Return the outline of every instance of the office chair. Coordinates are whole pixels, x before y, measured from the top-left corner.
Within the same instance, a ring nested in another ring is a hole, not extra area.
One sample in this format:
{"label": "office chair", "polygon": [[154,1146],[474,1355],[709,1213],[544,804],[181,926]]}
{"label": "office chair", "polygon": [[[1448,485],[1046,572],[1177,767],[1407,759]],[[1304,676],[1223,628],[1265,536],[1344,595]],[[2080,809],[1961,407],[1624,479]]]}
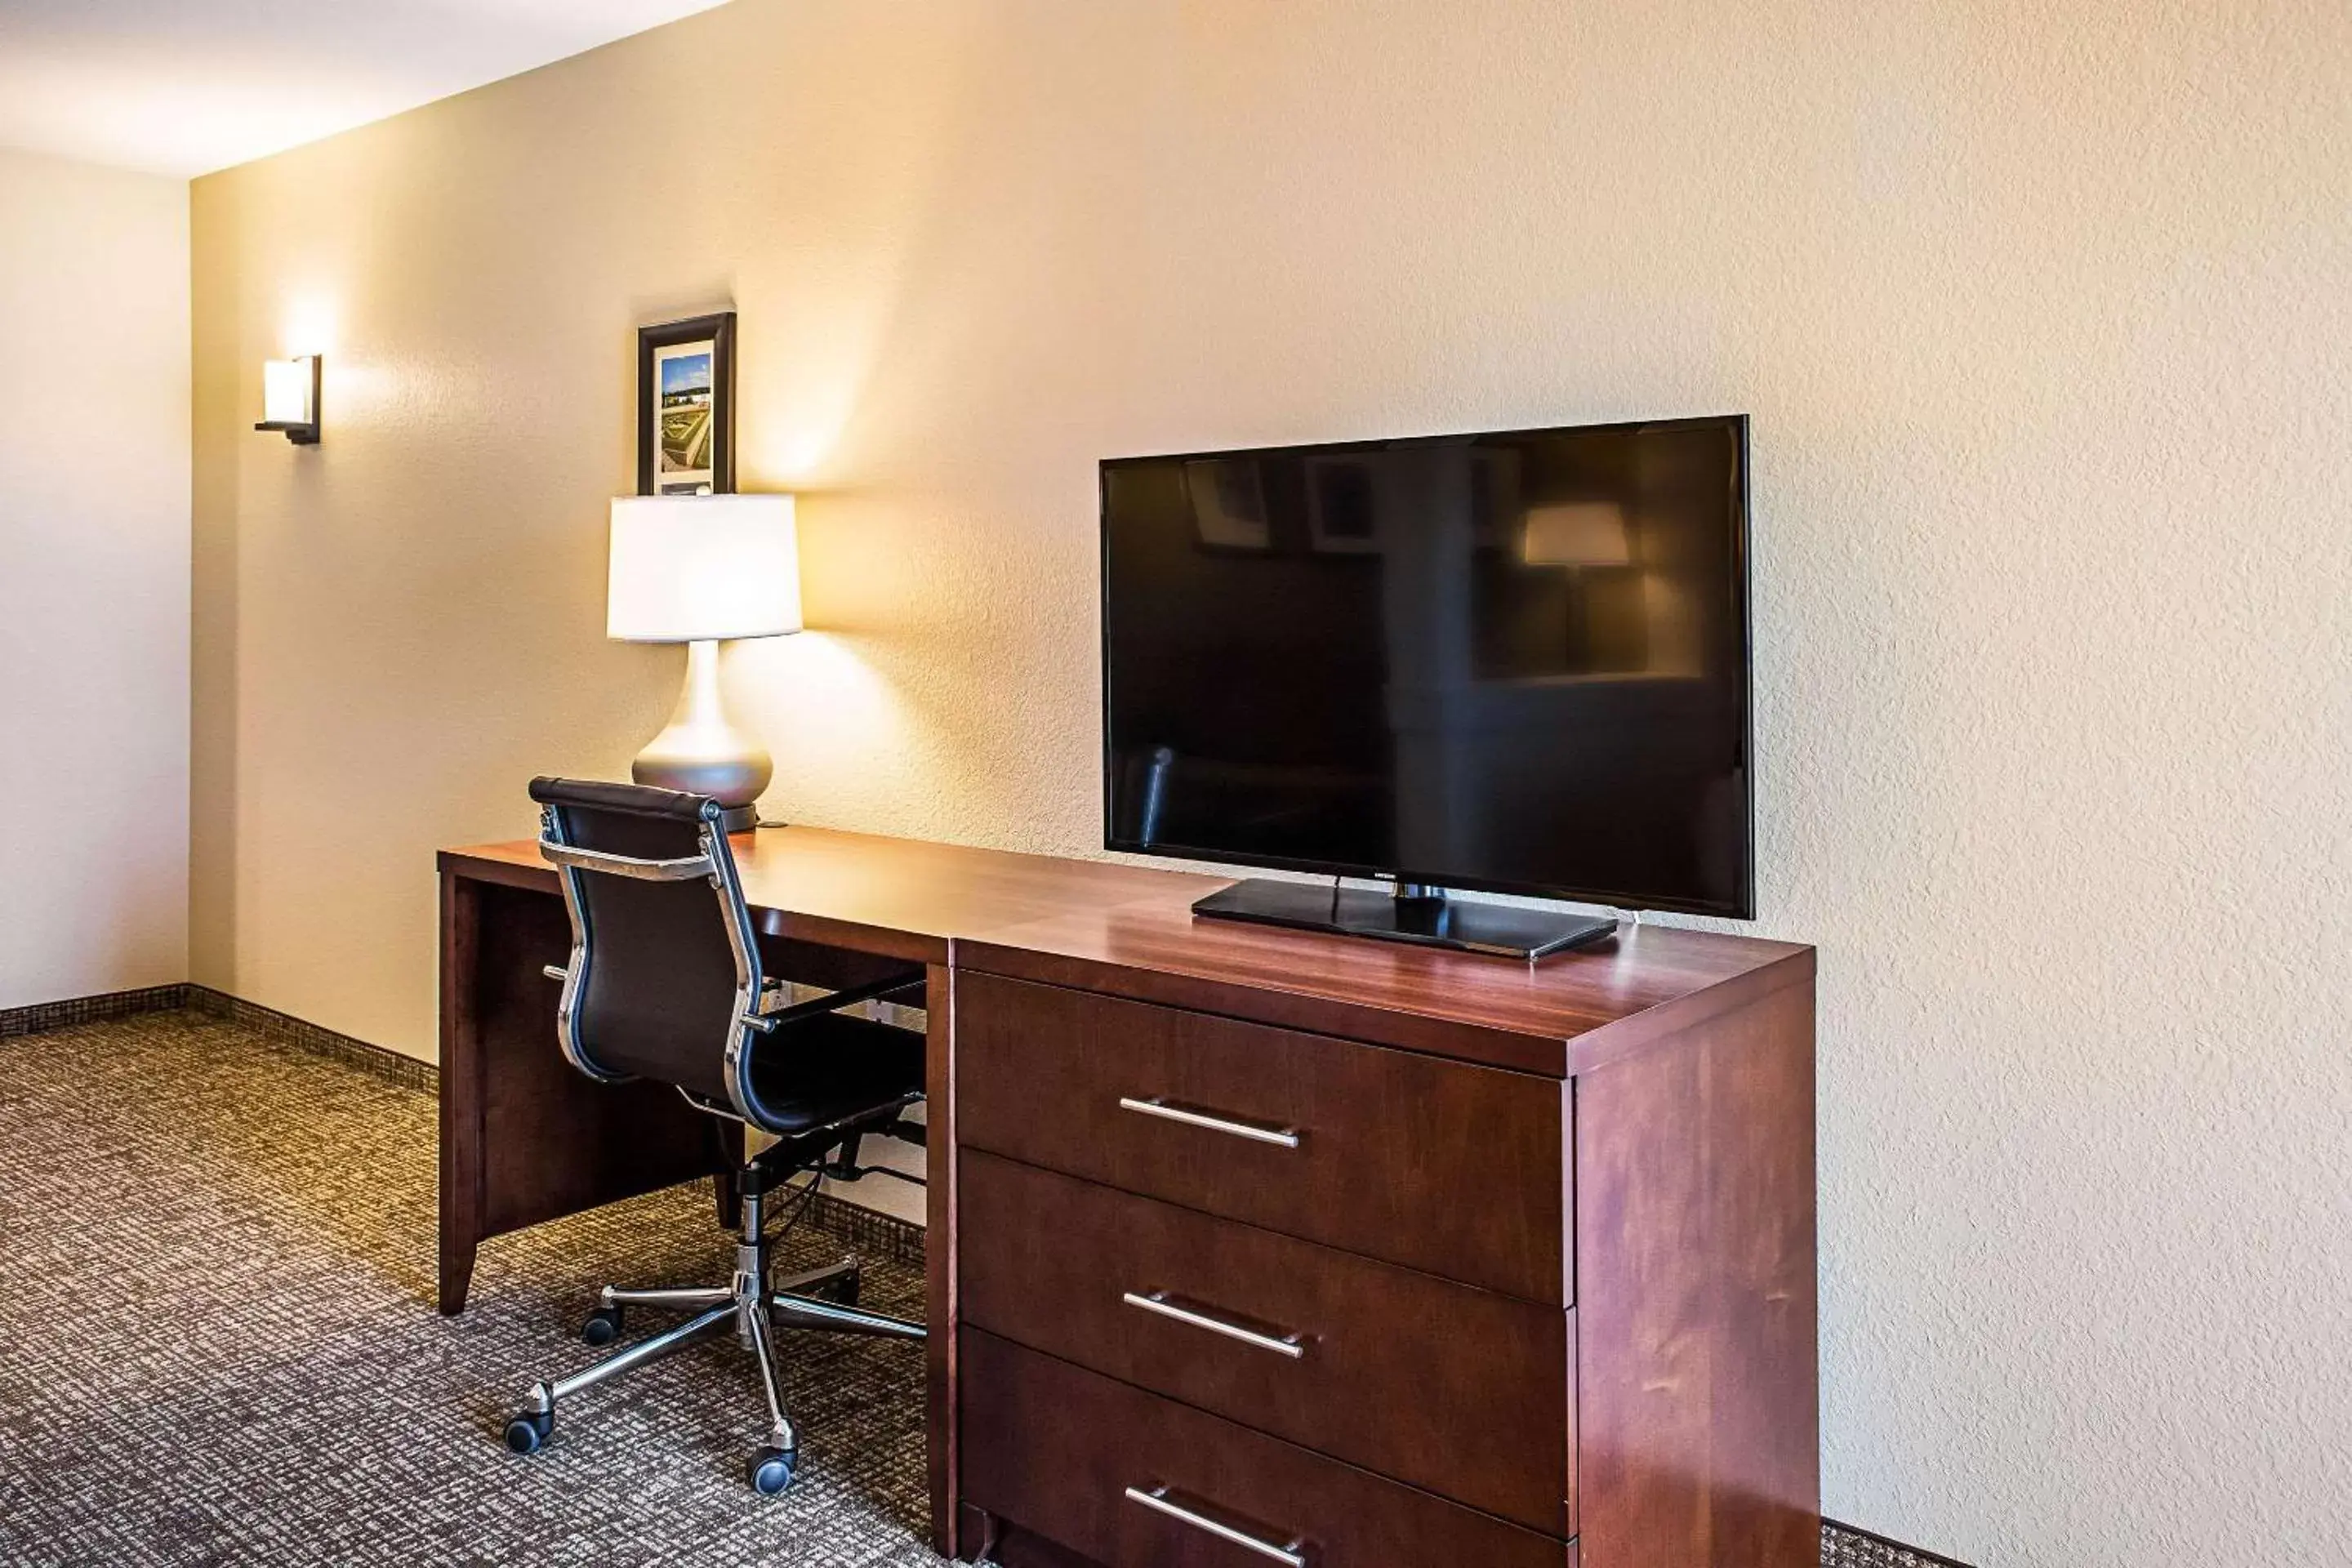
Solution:
{"label": "office chair", "polygon": [[730,1327],[757,1363],[771,1421],[769,1438],[750,1461],[750,1479],[763,1495],[789,1486],[796,1460],[795,1434],[780,1398],[773,1330],[791,1327],[921,1340],[925,1327],[856,1308],[856,1260],[772,1280],[767,1199],[801,1171],[855,1176],[860,1138],[875,1133],[920,1141],[923,1131],[902,1117],[923,1095],[925,1043],[921,1033],[843,1015],[838,1009],[869,999],[913,999],[924,981],[921,968],[788,1006],[783,985],[766,977],[719,805],[708,797],[656,788],[539,777],[530,790],[542,810],[541,855],[558,868],[574,936],[568,966],[546,972],[562,983],[556,1035],[566,1059],[587,1076],[607,1083],[633,1079],[668,1083],[705,1112],[770,1133],[777,1142],[739,1165],[740,1237],[732,1281],[721,1287],[604,1288],[583,1331],[591,1345],[616,1339],[630,1308],[683,1310],[693,1316],[562,1379],[539,1383],[504,1431],[509,1447],[528,1455],[550,1439],[558,1405],[588,1387]]}

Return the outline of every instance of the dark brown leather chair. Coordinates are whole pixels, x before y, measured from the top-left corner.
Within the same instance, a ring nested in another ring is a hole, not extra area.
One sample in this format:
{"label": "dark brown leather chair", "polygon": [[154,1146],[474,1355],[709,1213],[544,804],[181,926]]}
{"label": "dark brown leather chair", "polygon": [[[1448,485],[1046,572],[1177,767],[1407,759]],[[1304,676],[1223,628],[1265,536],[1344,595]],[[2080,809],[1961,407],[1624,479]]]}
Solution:
{"label": "dark brown leather chair", "polygon": [[583,1335],[593,1345],[616,1339],[630,1308],[687,1311],[693,1315],[577,1373],[536,1385],[504,1433],[510,1448],[530,1454],[551,1436],[557,1404],[592,1385],[730,1327],[758,1363],[772,1427],[749,1465],[751,1482],[763,1494],[783,1489],[796,1461],[795,1434],[779,1396],[773,1330],[787,1327],[922,1339],[924,1326],[858,1309],[855,1258],[785,1279],[772,1279],[769,1200],[802,1172],[857,1175],[858,1140],[872,1133],[921,1139],[903,1113],[924,1094],[923,1034],[840,1011],[869,999],[919,1003],[925,973],[918,966],[876,983],[785,1005],[786,987],[767,977],[718,803],[706,797],[643,786],[538,778],[530,792],[542,808],[541,854],[558,868],[574,936],[569,964],[548,973],[563,984],[557,1015],[559,1047],[577,1069],[602,1081],[641,1079],[667,1083],[714,1118],[756,1129],[777,1139],[735,1172],[740,1208],[736,1268],[727,1286],[603,1289]]}

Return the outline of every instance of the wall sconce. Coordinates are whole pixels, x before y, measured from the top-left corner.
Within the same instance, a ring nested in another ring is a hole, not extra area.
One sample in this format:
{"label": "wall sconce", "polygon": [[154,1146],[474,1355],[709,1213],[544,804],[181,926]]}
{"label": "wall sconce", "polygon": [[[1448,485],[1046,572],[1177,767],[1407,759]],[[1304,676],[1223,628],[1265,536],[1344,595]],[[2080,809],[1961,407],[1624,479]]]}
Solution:
{"label": "wall sconce", "polygon": [[320,356],[312,355],[294,359],[265,361],[264,372],[265,419],[255,426],[256,430],[283,432],[294,445],[317,444],[320,439]]}

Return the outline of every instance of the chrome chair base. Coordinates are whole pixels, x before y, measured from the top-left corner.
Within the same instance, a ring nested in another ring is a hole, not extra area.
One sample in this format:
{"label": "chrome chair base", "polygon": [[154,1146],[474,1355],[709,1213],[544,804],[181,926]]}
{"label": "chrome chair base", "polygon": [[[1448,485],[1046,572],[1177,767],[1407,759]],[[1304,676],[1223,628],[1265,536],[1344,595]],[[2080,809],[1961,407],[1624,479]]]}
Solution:
{"label": "chrome chair base", "polygon": [[855,1257],[778,1280],[771,1279],[762,1194],[747,1188],[741,1198],[741,1229],[733,1279],[727,1287],[604,1288],[583,1331],[591,1345],[609,1342],[620,1334],[629,1308],[689,1311],[692,1317],[566,1376],[536,1384],[504,1430],[506,1445],[520,1455],[535,1452],[551,1437],[558,1405],[601,1382],[650,1363],[730,1327],[756,1361],[770,1420],[767,1441],[755,1451],[746,1472],[755,1489],[772,1496],[789,1486],[797,1459],[796,1433],[782,1405],[775,1362],[775,1330],[812,1330],[920,1341],[926,1337],[925,1325],[859,1309],[855,1303],[860,1267]]}

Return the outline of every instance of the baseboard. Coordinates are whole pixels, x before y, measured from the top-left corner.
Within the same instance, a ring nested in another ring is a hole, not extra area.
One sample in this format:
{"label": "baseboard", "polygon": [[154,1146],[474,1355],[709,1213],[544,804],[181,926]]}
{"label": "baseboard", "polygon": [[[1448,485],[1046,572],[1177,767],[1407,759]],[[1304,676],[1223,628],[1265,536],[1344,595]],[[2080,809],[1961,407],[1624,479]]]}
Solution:
{"label": "baseboard", "polygon": [[[430,1095],[438,1093],[437,1067],[207,986],[184,984],[68,1000],[0,1012],[0,1037],[183,1007],[230,1021],[277,1044],[337,1061],[400,1086]],[[924,1226],[826,1193],[813,1197],[805,1223],[865,1251],[919,1268],[925,1258]]]}
{"label": "baseboard", "polygon": [[438,1090],[436,1066],[200,984],[179,983],[102,994],[0,1010],[0,1038],[156,1012],[191,1009],[236,1022],[275,1042],[342,1062],[380,1078],[428,1093]]}
{"label": "baseboard", "polygon": [[[438,1094],[437,1067],[205,986],[184,986],[185,1006],[236,1023],[277,1043],[338,1061],[421,1093]],[[805,1223],[858,1248],[919,1268],[924,1261],[924,1227],[825,1192],[812,1197]],[[549,1050],[557,1048],[551,1036]]]}
{"label": "baseboard", "polygon": [[1969,1568],[1969,1564],[1825,1518],[1822,1522],[1822,1568]]}
{"label": "baseboard", "polygon": [[186,985],[185,1006],[237,1024],[273,1042],[312,1055],[331,1058],[383,1079],[425,1093],[437,1093],[438,1075],[436,1065],[406,1056],[201,984]]}
{"label": "baseboard", "polygon": [[184,982],[171,984],[113,992],[0,1010],[0,1037],[15,1037],[78,1025],[187,1006],[191,986]]}

